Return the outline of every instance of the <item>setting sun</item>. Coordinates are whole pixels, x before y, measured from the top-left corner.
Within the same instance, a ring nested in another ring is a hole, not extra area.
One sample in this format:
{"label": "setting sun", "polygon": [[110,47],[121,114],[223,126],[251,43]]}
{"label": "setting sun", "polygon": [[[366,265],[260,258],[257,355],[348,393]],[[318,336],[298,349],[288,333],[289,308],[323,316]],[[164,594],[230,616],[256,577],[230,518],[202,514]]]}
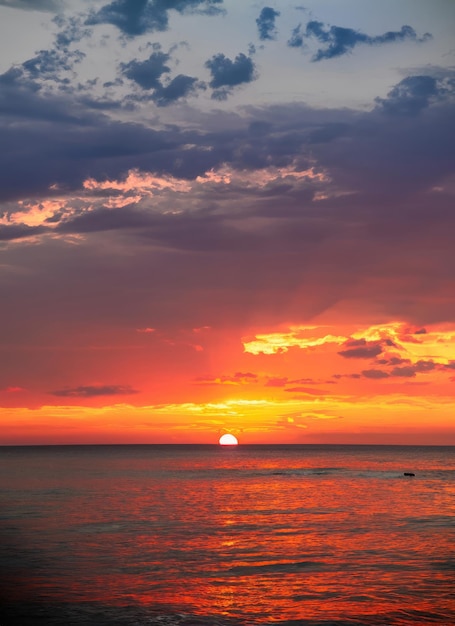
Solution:
{"label": "setting sun", "polygon": [[221,436],[219,440],[219,444],[223,446],[229,446],[238,445],[238,441],[236,437],[234,435],[230,434],[225,434]]}

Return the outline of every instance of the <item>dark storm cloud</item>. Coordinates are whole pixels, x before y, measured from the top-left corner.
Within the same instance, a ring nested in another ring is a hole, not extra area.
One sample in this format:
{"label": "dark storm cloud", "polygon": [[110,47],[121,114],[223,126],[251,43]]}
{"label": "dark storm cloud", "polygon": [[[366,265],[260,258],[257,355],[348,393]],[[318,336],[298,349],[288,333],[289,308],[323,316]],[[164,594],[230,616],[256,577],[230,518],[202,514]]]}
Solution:
{"label": "dark storm cloud", "polygon": [[57,390],[49,392],[52,395],[60,397],[68,397],[91,398],[103,396],[131,395],[140,393],[129,385],[94,385],[92,386],[82,386]]}
{"label": "dark storm cloud", "polygon": [[277,31],[275,24],[276,19],[281,13],[277,11],[270,7],[264,7],[261,11],[260,15],[256,20],[260,40],[271,40],[275,39]]}
{"label": "dark storm cloud", "polygon": [[364,359],[369,358],[373,358],[381,353],[383,350],[381,343],[376,341],[372,342],[367,342],[364,338],[359,340],[351,340],[345,343],[346,349],[338,352],[339,355],[345,358],[360,358]]}
{"label": "dark storm cloud", "polygon": [[211,15],[219,13],[223,10],[218,5],[222,4],[224,0],[116,0],[104,6],[98,12],[92,12],[86,21],[87,25],[106,24],[112,24],[128,36],[135,36],[155,31],[164,31],[168,29],[169,11],[174,10],[180,13],[194,12]]}
{"label": "dark storm cloud", "polygon": [[422,75],[406,77],[399,83],[388,93],[386,98],[375,98],[378,105],[384,112],[395,115],[416,115],[429,106],[431,102],[441,100],[445,97],[450,95],[453,90],[454,83],[446,85],[431,76]]}
{"label": "dark storm cloud", "polygon": [[242,53],[238,54],[233,61],[221,53],[215,55],[204,64],[210,70],[212,78],[209,84],[214,90],[212,94],[212,99],[224,100],[231,92],[233,87],[254,81],[257,77],[254,63],[251,58]]}
{"label": "dark storm cloud", "polygon": [[64,3],[62,0],[0,0],[0,6],[4,6],[14,8],[26,10],[43,11],[54,11],[61,10]]}
{"label": "dark storm cloud", "polygon": [[359,31],[353,29],[336,26],[329,26],[316,20],[312,20],[306,24],[305,30],[300,23],[292,32],[291,37],[288,41],[288,46],[293,47],[305,47],[305,41],[314,38],[324,46],[319,48],[313,56],[311,60],[316,61],[338,57],[348,53],[359,44],[372,45],[378,45],[409,40],[419,42],[424,42],[432,36],[428,33],[419,38],[414,29],[407,25],[402,26],[400,31],[389,31],[381,35],[375,36],[367,35]]}
{"label": "dark storm cloud", "polygon": [[170,60],[170,55],[159,51],[154,51],[147,60],[143,61],[133,60],[128,63],[121,64],[121,71],[123,75],[139,84],[142,88],[147,90],[158,88],[161,84],[159,79],[162,75],[171,71],[169,66],[165,64]]}

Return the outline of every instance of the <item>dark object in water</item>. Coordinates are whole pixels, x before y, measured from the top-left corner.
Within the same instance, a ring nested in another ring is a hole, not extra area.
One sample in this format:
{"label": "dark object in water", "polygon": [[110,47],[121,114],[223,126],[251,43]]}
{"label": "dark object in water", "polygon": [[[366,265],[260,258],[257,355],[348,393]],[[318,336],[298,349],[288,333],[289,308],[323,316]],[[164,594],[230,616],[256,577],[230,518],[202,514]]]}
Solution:
{"label": "dark object in water", "polygon": [[415,474],[411,472],[404,472],[404,476],[413,477],[415,476]]}

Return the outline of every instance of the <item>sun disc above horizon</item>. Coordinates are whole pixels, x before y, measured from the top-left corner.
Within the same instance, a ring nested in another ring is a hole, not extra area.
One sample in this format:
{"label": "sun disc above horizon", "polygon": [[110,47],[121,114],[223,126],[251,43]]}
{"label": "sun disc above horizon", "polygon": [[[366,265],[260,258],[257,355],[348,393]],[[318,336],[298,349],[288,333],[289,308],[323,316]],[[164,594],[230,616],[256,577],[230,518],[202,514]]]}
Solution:
{"label": "sun disc above horizon", "polygon": [[219,444],[222,446],[233,446],[238,445],[238,442],[237,438],[233,435],[228,433],[223,435],[222,435],[219,440]]}

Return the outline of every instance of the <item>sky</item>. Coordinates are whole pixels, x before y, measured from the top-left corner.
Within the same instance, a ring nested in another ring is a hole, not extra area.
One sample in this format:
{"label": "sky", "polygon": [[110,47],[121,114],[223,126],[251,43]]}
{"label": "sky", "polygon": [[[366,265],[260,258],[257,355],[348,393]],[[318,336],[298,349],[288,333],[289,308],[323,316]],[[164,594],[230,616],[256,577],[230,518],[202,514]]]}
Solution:
{"label": "sky", "polygon": [[216,443],[222,434],[231,433],[244,443],[455,444],[455,177],[454,172],[455,2],[449,0],[323,0],[251,2],[247,0],[0,0],[0,445],[104,443]]}

